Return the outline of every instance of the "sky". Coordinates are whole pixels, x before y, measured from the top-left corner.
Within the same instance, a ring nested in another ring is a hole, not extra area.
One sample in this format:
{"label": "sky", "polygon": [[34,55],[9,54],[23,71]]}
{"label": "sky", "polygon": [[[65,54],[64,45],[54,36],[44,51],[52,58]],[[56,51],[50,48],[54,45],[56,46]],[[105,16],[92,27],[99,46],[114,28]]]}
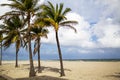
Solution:
{"label": "sky", "polygon": [[[62,26],[59,30],[59,38],[61,46],[62,54],[63,58],[66,59],[120,59],[120,9],[119,4],[120,6],[120,0],[40,0],[43,1],[41,2],[46,4],[48,2],[46,1],[51,1],[54,5],[58,3],[64,3],[64,8],[71,8],[72,11],[70,13],[66,14],[67,19],[70,20],[74,20],[78,21],[78,24],[76,25],[72,25],[77,29],[77,33],[75,33],[72,29],[66,28],[62,28]],[[41,54],[41,58],[44,59],[58,59],[58,55],[55,37],[55,33],[53,28],[49,28],[49,30],[48,39],[42,38]],[[14,43],[12,46],[3,52],[4,54],[4,59],[8,59],[15,58],[15,50]],[[25,49],[21,49],[19,53],[20,56],[19,59],[25,59],[28,54],[28,53]],[[4,14],[7,11],[12,10],[7,7],[0,7],[0,15]],[[7,0],[0,0],[0,4],[8,2]],[[38,56],[36,55],[33,57],[35,58]]]}

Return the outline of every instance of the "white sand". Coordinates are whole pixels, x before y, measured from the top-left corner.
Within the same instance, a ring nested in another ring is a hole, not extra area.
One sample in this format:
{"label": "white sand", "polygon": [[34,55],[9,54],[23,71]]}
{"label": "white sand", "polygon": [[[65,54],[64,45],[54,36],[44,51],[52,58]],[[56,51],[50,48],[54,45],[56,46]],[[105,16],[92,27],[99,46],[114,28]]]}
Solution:
{"label": "white sand", "polygon": [[[37,73],[37,76],[33,78],[29,78],[28,75],[29,77],[29,61],[19,61],[19,66],[20,67],[16,68],[14,66],[15,61],[3,61],[3,65],[1,66],[0,67],[0,74],[4,74],[11,77],[15,79],[22,80],[20,79],[26,80],[30,79],[31,80],[120,80],[120,62],[91,62],[75,61],[64,61],[64,65],[65,71],[66,76],[61,78],[59,73],[59,61],[41,61],[41,65],[43,70],[42,73]],[[35,61],[34,64],[35,66],[35,70],[37,70],[37,61]]]}

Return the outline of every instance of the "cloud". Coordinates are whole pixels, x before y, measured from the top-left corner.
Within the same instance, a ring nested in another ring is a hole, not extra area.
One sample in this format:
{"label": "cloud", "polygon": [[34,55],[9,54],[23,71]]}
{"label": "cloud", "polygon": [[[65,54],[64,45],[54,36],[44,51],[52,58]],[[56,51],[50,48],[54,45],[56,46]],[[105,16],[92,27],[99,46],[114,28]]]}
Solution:
{"label": "cloud", "polygon": [[94,45],[92,41],[90,40],[91,38],[91,34],[89,30],[90,30],[90,24],[86,21],[85,21],[83,17],[76,13],[68,13],[66,16],[68,20],[73,20],[78,21],[78,25],[74,25],[74,26],[77,30],[77,33],[74,33],[74,31],[70,29],[66,29],[68,30],[64,29],[64,31],[62,27],[60,32],[64,34],[63,35],[60,39],[63,41],[60,41],[64,44],[76,46],[83,47],[94,47]]}
{"label": "cloud", "polygon": [[91,23],[95,23],[97,22],[102,18],[104,18],[111,17],[115,19],[115,21],[119,21],[120,24],[120,17],[117,16],[120,16],[120,9],[119,4],[120,6],[120,0],[75,0],[77,1],[71,0],[51,0],[54,4],[59,3],[64,3],[64,7],[68,7],[72,9],[72,12],[75,12],[79,14],[84,17],[84,19]]}
{"label": "cloud", "polygon": [[[60,41],[62,45],[75,46],[77,46],[87,48],[95,48],[108,47],[112,47],[117,48],[115,47],[120,47],[120,30],[119,26],[120,20],[120,9],[119,4],[120,6],[120,0],[102,0],[104,1],[99,0],[95,1],[96,0],[83,0],[71,1],[73,0],[65,1],[60,0],[56,2],[64,2],[65,6],[66,7],[70,7],[72,9],[72,13],[68,14],[68,19],[76,20],[80,23],[74,28],[76,28],[78,32],[76,34],[71,30],[61,28],[59,32],[60,36]],[[91,22],[95,22],[95,26],[93,23],[91,26]],[[52,1],[55,3],[55,1],[53,0]],[[51,40],[53,39],[52,37]],[[55,39],[54,42],[55,44]],[[77,8],[78,7],[80,8]],[[75,12],[77,13],[74,13]]]}
{"label": "cloud", "polygon": [[[90,23],[89,22],[84,20],[84,17],[83,17],[76,13],[68,13],[66,16],[68,20],[75,20],[79,22],[79,24],[78,25],[74,25],[74,26],[77,30],[77,33],[75,33],[72,29],[66,28],[60,28],[59,31],[59,38],[61,45],[66,46],[76,46],[82,48],[98,48],[111,47],[115,48],[120,47],[120,28],[118,24],[114,24],[114,20],[112,18],[108,18],[101,20],[97,23],[94,25],[90,25]],[[51,28],[50,31],[49,35],[48,33],[48,38],[47,40],[43,40],[43,42],[52,43],[56,44],[55,37],[55,36],[53,28]],[[96,38],[95,40],[93,37],[94,35]]]}
{"label": "cloud", "polygon": [[46,1],[44,0],[40,0],[39,3],[40,4],[42,4]]}
{"label": "cloud", "polygon": [[110,17],[113,18],[115,23],[120,23],[120,16],[119,18],[120,14],[120,9],[119,4],[120,6],[120,0],[104,0],[100,1],[102,0],[98,0],[96,1],[98,5],[102,5],[104,8],[104,10],[103,10],[101,18],[106,18]]}
{"label": "cloud", "polygon": [[[86,47],[94,47],[94,43],[90,40],[91,36],[91,33],[89,32],[90,26],[88,22],[84,20],[85,19],[78,14],[76,13],[68,13],[66,16],[68,20],[73,20],[78,21],[79,24],[75,25],[72,25],[77,29],[77,33],[73,32],[75,31],[69,28],[65,28],[61,27],[59,30],[59,38],[61,45],[69,46],[73,46]],[[43,40],[43,42],[54,43],[56,43],[55,38],[54,30],[50,30],[50,33],[48,35],[48,39],[47,40]]]}
{"label": "cloud", "polygon": [[[10,11],[10,8],[9,7],[5,7],[1,6],[3,7],[0,6],[0,12],[0,16],[4,14],[6,12]],[[1,0],[0,3],[0,5],[2,4],[9,3],[11,3],[7,0]]]}
{"label": "cloud", "polygon": [[91,23],[92,23],[96,22],[100,19],[98,18],[102,16],[102,12],[104,8],[103,9],[104,5],[95,4],[98,3],[95,1],[99,1],[103,2],[100,0],[75,0],[77,1],[71,0],[51,0],[54,4],[59,3],[64,3],[64,7],[68,7],[72,9],[72,12],[75,12],[79,14],[84,17],[84,19],[90,22]]}
{"label": "cloud", "polygon": [[[10,2],[7,0],[0,0],[0,16],[4,14],[5,12],[10,11],[10,8],[6,7],[2,7],[1,4],[8,3]],[[0,25],[2,22],[3,21],[0,21]]]}
{"label": "cloud", "polygon": [[120,26],[118,24],[114,24],[112,19],[109,18],[105,20],[102,20],[95,25],[93,27],[93,31],[94,33],[92,34],[96,35],[97,39],[98,44],[97,42],[97,44],[101,47],[120,47]]}

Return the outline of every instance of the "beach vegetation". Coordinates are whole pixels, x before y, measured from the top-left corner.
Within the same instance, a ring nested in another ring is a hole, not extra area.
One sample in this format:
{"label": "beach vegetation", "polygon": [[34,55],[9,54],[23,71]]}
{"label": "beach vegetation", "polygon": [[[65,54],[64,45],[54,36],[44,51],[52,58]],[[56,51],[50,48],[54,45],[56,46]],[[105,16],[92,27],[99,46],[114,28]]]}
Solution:
{"label": "beach vegetation", "polygon": [[16,49],[16,56],[15,67],[18,67],[18,54],[19,50],[22,45],[22,34],[21,36],[22,31],[23,30],[21,30],[23,26],[22,25],[23,23],[20,17],[18,16],[11,16],[4,19],[4,25],[1,25],[2,30],[0,32],[1,33],[5,35],[5,37],[1,40],[4,40],[3,45],[5,49],[9,48],[12,43],[15,43]]}
{"label": "beach vegetation", "polygon": [[51,27],[53,27],[55,31],[55,36],[57,44],[58,51],[59,55],[60,63],[60,68],[61,72],[60,70],[60,76],[65,76],[64,67],[63,68],[62,54],[61,50],[60,45],[58,34],[58,31],[60,27],[68,27],[73,29],[73,31],[74,29],[76,33],[76,29],[71,25],[73,24],[77,24],[77,21],[74,21],[70,20],[72,21],[67,20],[67,18],[65,16],[67,13],[71,11],[71,9],[69,8],[65,8],[64,10],[63,5],[64,7],[63,3],[59,3],[61,4],[59,6],[57,3],[55,7],[51,2],[48,1],[48,4],[46,4],[42,5],[43,13],[45,16],[46,14],[46,18],[42,19],[45,21],[50,23]]}
{"label": "beach vegetation", "polygon": [[[43,4],[39,5],[39,0],[9,0],[12,2],[8,4],[3,4],[0,6],[9,6],[11,9],[11,11],[5,13],[4,15],[0,16],[0,19],[4,19],[5,21],[4,30],[7,31],[7,29],[6,25],[8,25],[9,31],[4,38],[4,44],[7,48],[8,47],[14,42],[16,43],[16,61],[17,61],[18,53],[19,49],[21,46],[26,47],[24,46],[28,47],[29,55],[30,69],[29,73],[29,77],[32,77],[36,75],[36,74],[33,61],[33,55],[37,53],[35,52],[38,52],[38,72],[41,72],[40,57],[40,51],[41,39],[42,37],[46,37],[47,39],[47,34],[49,30],[46,29],[46,27],[50,27],[54,28],[55,33],[55,37],[57,45],[58,52],[60,63],[60,76],[65,76],[65,72],[64,71],[62,55],[59,38],[59,28],[61,27],[65,28],[66,27],[73,29],[76,33],[76,29],[72,26],[78,23],[77,21],[69,20],[67,20],[66,14],[70,12],[72,10],[69,8],[64,8],[64,4],[63,3],[57,4],[54,6],[49,0],[47,4]],[[31,41],[34,40],[34,51],[32,51],[32,45]],[[16,64],[16,66],[18,66],[17,62]],[[24,42],[24,45],[21,43]],[[20,16],[21,18],[17,17]],[[23,20],[20,20],[21,19]]]}
{"label": "beach vegetation", "polygon": [[[31,37],[30,32],[31,24],[31,20],[35,13],[40,9],[38,4],[39,0],[9,0],[12,2],[9,4],[5,3],[7,4],[2,4],[2,6],[8,6],[12,9],[11,13],[10,11],[9,14],[12,13],[11,15],[15,14],[24,16],[25,19],[24,20],[27,25],[28,28],[27,29],[26,36],[27,34],[28,48],[29,46],[28,50],[29,48],[29,54],[30,68],[29,76],[32,77],[36,75],[33,62],[33,55],[31,45]],[[8,13],[9,12],[6,13],[7,15]]]}

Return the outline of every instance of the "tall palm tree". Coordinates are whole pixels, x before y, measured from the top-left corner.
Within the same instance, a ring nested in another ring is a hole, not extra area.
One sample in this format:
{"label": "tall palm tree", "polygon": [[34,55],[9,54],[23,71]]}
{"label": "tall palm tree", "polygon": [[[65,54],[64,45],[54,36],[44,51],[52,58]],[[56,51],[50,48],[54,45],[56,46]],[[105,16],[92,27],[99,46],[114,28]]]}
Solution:
{"label": "tall palm tree", "polygon": [[31,25],[31,19],[38,10],[39,12],[40,7],[39,9],[39,5],[37,5],[39,1],[40,0],[9,0],[12,2],[9,4],[2,4],[2,6],[8,6],[12,8],[13,10],[13,12],[18,13],[25,16],[26,17],[25,20],[27,23],[28,28],[27,32],[28,38],[26,39],[28,39],[29,53],[30,68],[29,77],[35,76],[35,72],[34,67],[32,54],[31,43],[30,29]]}
{"label": "tall palm tree", "polygon": [[3,36],[1,32],[0,37],[0,46],[1,50],[0,55],[0,65],[2,65],[2,46]]}
{"label": "tall palm tree", "polygon": [[42,37],[48,38],[47,37],[48,30],[42,27],[32,27],[31,30],[32,34],[31,34],[33,39],[35,39],[34,50],[33,54],[34,53],[35,55],[37,51],[38,53],[38,73],[41,73],[42,72],[41,68],[40,57],[40,52],[41,40]]}
{"label": "tall palm tree", "polygon": [[11,16],[13,17],[9,17],[9,18],[4,20],[4,25],[2,25],[2,30],[0,32],[4,33],[6,36],[6,38],[5,36],[3,40],[4,40],[3,46],[5,46],[5,48],[8,48],[11,44],[15,42],[16,50],[16,60],[15,67],[18,67],[18,52],[20,48],[22,43],[21,32],[22,30],[21,29],[23,28],[22,24],[23,24],[22,20],[18,17],[20,16]]}
{"label": "tall palm tree", "polygon": [[65,16],[67,13],[71,11],[71,9],[69,8],[65,8],[65,10],[63,10],[63,5],[61,2],[59,6],[57,3],[55,8],[52,3],[48,1],[48,5],[44,5],[42,6],[43,10],[43,14],[47,16],[48,17],[43,19],[43,20],[48,21],[51,25],[52,26],[54,27],[56,40],[58,49],[59,56],[60,62],[61,71],[60,76],[65,76],[63,65],[62,56],[60,45],[59,39],[58,36],[58,31],[60,27],[69,27],[75,30],[76,32],[76,29],[71,25],[73,24],[77,24],[77,21],[68,21],[66,17]]}

